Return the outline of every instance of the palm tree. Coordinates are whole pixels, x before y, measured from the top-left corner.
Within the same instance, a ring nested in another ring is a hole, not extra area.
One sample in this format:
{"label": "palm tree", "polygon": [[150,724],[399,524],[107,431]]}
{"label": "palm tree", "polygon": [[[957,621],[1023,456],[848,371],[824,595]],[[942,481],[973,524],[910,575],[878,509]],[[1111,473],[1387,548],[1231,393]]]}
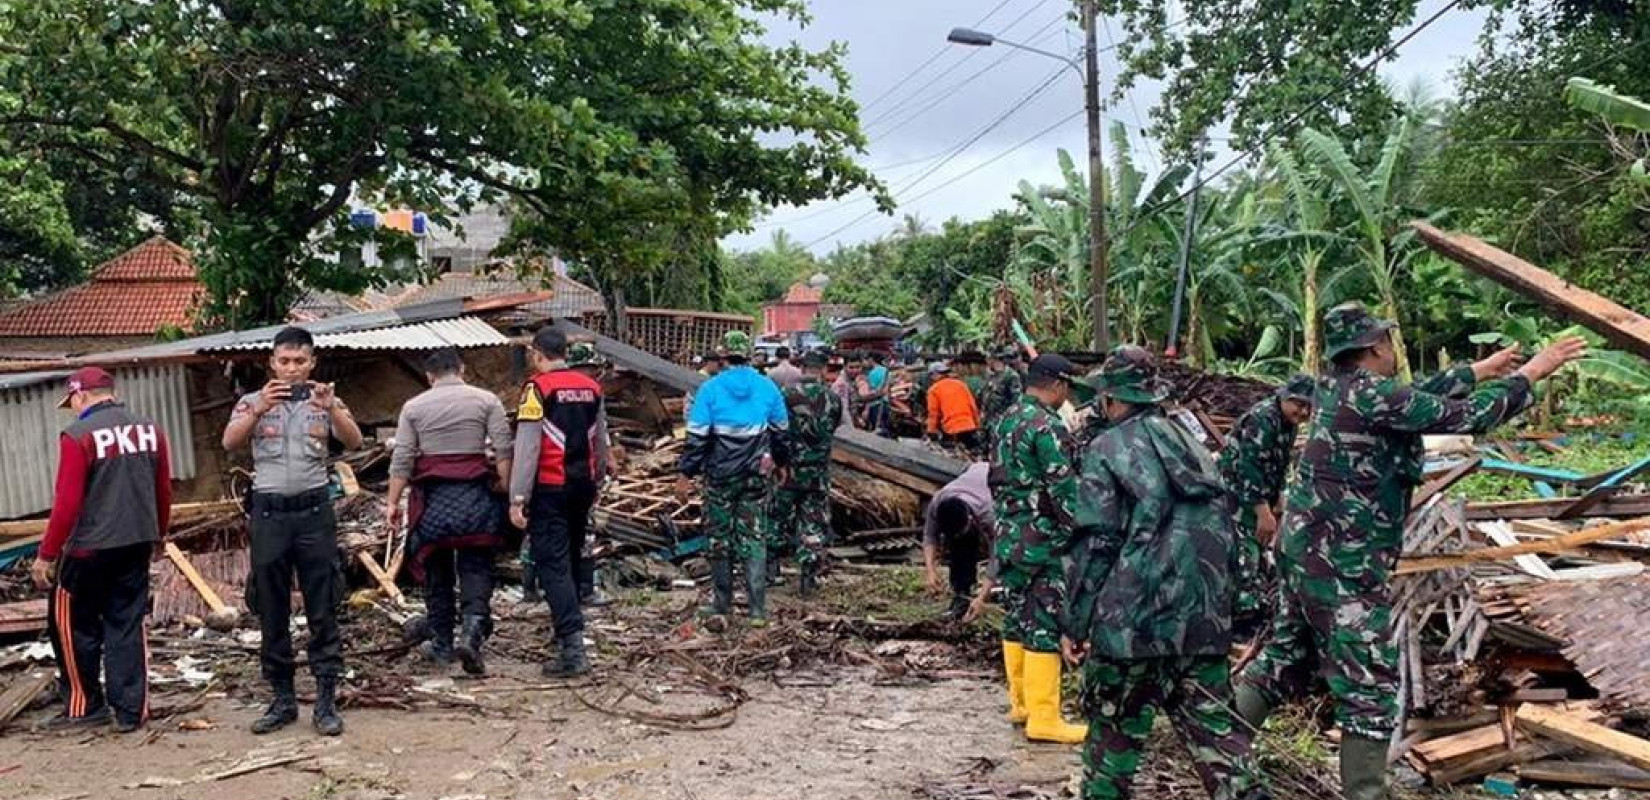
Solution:
{"label": "palm tree", "polygon": [[1280,240],[1296,240],[1301,243],[1295,254],[1301,273],[1299,313],[1302,327],[1303,349],[1302,366],[1304,371],[1314,374],[1318,373],[1321,348],[1318,329],[1320,322],[1318,277],[1328,245],[1339,237],[1327,229],[1329,221],[1329,202],[1319,192],[1315,183],[1286,148],[1274,145],[1268,155],[1285,183],[1289,222],[1286,232],[1272,238]]}
{"label": "palm tree", "polygon": [[[1348,227],[1356,251],[1379,296],[1382,313],[1396,322],[1400,319],[1395,285],[1418,251],[1407,223],[1415,216],[1403,204],[1409,181],[1405,180],[1412,153],[1414,119],[1404,115],[1386,139],[1377,164],[1367,176],[1361,173],[1339,140],[1315,129],[1307,129],[1301,133],[1301,149],[1349,203],[1355,215]],[[1395,328],[1392,337],[1400,376],[1407,381],[1411,373],[1401,328]]]}

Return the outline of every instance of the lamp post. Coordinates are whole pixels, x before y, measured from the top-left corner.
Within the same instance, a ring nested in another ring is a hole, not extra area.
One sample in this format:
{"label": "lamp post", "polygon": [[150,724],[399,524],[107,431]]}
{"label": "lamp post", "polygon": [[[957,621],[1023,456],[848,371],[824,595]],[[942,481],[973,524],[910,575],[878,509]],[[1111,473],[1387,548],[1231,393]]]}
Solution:
{"label": "lamp post", "polygon": [[1109,349],[1108,302],[1108,241],[1105,227],[1103,145],[1099,105],[1099,62],[1096,44],[1097,13],[1094,0],[1086,0],[1082,5],[1082,20],[1085,38],[1082,66],[1075,59],[1027,45],[1002,39],[991,34],[966,28],[954,28],[947,37],[949,42],[969,46],[985,46],[1000,45],[1033,53],[1061,61],[1077,72],[1084,84],[1088,135],[1090,271],[1090,289],[1093,318],[1092,345],[1095,351],[1103,353]]}

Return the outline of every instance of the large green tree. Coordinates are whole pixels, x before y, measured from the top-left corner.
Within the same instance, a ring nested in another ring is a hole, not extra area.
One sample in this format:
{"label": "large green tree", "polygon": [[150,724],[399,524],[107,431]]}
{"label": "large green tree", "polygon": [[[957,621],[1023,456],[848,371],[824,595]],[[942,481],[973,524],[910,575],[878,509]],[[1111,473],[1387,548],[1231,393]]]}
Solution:
{"label": "large green tree", "polygon": [[441,211],[507,195],[526,211],[518,242],[552,250],[605,276],[664,269],[682,254],[702,259],[717,239],[765,206],[838,196],[876,181],[849,157],[862,143],[837,46],[819,52],[760,44],[761,15],[804,16],[801,0],[11,0],[0,8],[0,123],[15,141],[74,156],[83,163],[198,200],[206,220],[200,267],[214,322],[236,327],[279,319],[305,286],[352,291],[399,276],[337,264],[324,256],[363,237],[346,225],[347,204],[363,200]]}
{"label": "large green tree", "polygon": [[[1228,121],[1241,146],[1257,146],[1265,140],[1293,135],[1299,127],[1337,128],[1348,123],[1358,136],[1381,129],[1397,104],[1374,70],[1362,68],[1387,51],[1404,32],[1438,9],[1415,0],[1251,0],[1183,3],[1176,0],[1098,0],[1100,12],[1121,21],[1118,49],[1124,68],[1114,84],[1120,94],[1144,77],[1166,82],[1161,102],[1151,113],[1170,150],[1190,152],[1199,136]],[[1444,13],[1489,6],[1497,23],[1514,19],[1547,31],[1611,28],[1624,38],[1650,15],[1644,4],[1619,0],[1462,0]],[[1620,54],[1623,63],[1635,63],[1627,52],[1599,50],[1595,60]],[[1299,116],[1297,128],[1282,131],[1281,124]]]}

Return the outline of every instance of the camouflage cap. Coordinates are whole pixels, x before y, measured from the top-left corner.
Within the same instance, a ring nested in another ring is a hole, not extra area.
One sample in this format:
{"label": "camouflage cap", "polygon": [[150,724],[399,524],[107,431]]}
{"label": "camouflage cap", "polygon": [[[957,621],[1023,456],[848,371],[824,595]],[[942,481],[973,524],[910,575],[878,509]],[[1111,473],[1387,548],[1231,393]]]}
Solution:
{"label": "camouflage cap", "polygon": [[1335,306],[1324,314],[1324,336],[1326,348],[1325,357],[1332,360],[1344,353],[1352,350],[1369,347],[1377,343],[1391,330],[1397,327],[1394,322],[1374,316],[1360,302],[1349,302]]}
{"label": "camouflage cap", "polygon": [[566,362],[569,367],[585,366],[602,366],[605,362],[598,352],[594,344],[589,342],[575,342],[568,346]]}
{"label": "camouflage cap", "polygon": [[732,356],[748,356],[752,348],[752,339],[749,333],[741,330],[731,330],[724,334],[722,340],[722,347],[726,354]]}
{"label": "camouflage cap", "polygon": [[1145,405],[1160,403],[1169,395],[1169,386],[1160,378],[1157,361],[1150,352],[1138,346],[1123,345],[1113,349],[1099,369],[1084,380],[1096,394],[1122,402]]}
{"label": "camouflage cap", "polygon": [[1286,400],[1297,400],[1310,403],[1314,400],[1316,383],[1312,376],[1305,374],[1297,374],[1292,377],[1282,386],[1278,390],[1279,397]]}
{"label": "camouflage cap", "polygon": [[1007,347],[999,350],[993,353],[992,357],[999,361],[1008,362],[1015,362],[1019,361],[1021,356],[1019,349],[1015,347]]}

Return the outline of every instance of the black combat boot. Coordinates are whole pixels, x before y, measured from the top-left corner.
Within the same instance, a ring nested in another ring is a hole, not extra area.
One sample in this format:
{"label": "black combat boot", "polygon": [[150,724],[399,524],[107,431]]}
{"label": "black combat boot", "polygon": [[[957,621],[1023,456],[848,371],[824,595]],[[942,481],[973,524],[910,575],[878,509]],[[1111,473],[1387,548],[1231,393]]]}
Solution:
{"label": "black combat boot", "polygon": [[464,619],[462,632],[456,649],[456,653],[465,672],[472,675],[482,675],[486,672],[482,652],[488,626],[486,618],[480,615],[467,615]]}
{"label": "black combat boot", "polygon": [[559,640],[559,656],[557,660],[543,665],[542,674],[548,678],[569,678],[581,676],[588,673],[591,669],[581,631]]}
{"label": "black combat boot", "polygon": [[711,559],[711,573],[713,594],[711,606],[701,608],[701,614],[708,616],[721,616],[731,613],[733,594],[733,570],[731,561],[727,558]]}
{"label": "black combat boot", "polygon": [[765,627],[768,625],[765,600],[767,583],[764,577],[766,575],[768,558],[766,552],[760,552],[746,561],[746,574],[751,627]]}
{"label": "black combat boot", "polygon": [[296,721],[298,714],[298,709],[294,683],[291,677],[270,681],[274,692],[274,698],[263,715],[253,722],[251,732],[258,735],[267,734],[279,730]]}
{"label": "black combat boot", "polygon": [[336,696],[338,677],[318,677],[316,701],[312,713],[312,725],[317,732],[326,736],[338,736],[344,732],[344,722],[336,709]]}
{"label": "black combat boot", "polygon": [[818,564],[812,562],[808,562],[801,565],[801,572],[799,580],[799,595],[804,598],[811,598],[817,593],[819,586]]}

